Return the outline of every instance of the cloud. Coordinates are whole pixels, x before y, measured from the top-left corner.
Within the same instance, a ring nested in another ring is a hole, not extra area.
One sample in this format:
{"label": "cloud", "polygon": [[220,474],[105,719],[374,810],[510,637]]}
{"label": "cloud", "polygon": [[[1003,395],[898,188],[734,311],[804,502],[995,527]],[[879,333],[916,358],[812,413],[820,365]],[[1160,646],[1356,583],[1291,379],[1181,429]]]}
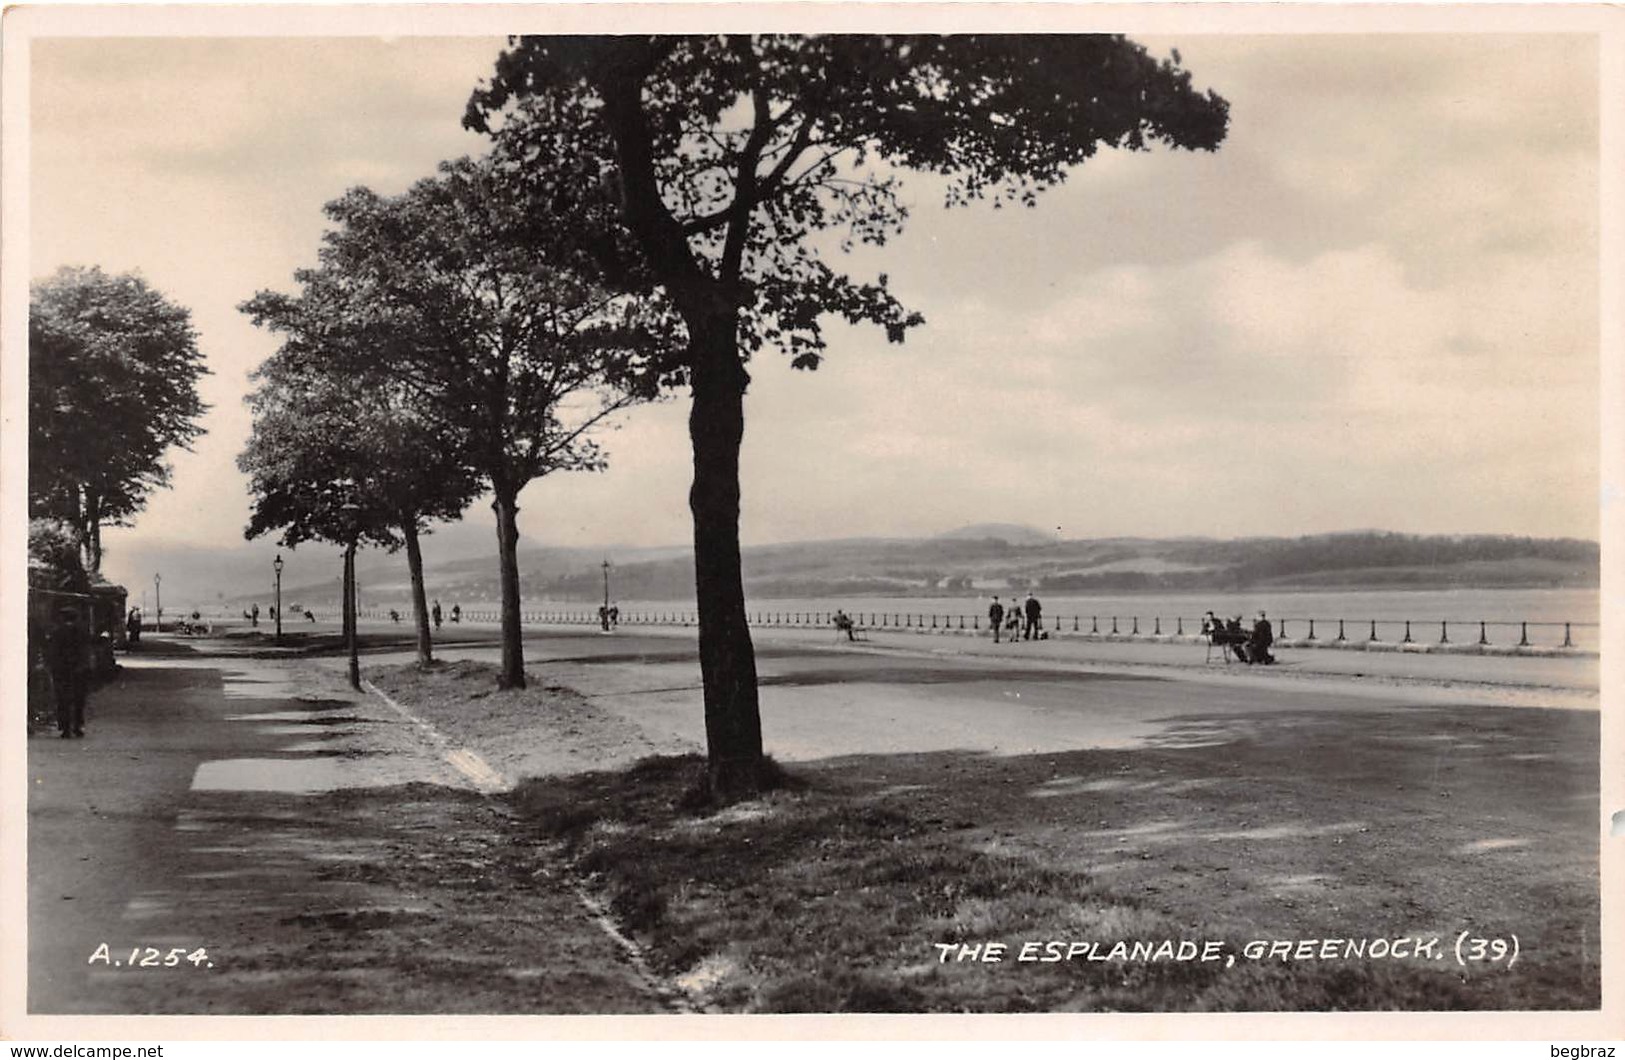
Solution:
{"label": "cloud", "polygon": [[[888,273],[894,291],[929,322],[896,347],[875,330],[830,322],[830,359],[817,373],[794,372],[774,350],[757,356],[747,407],[742,528],[756,542],[845,534],[914,534],[990,518],[1064,527],[1067,533],[1294,533],[1352,527],[1596,534],[1598,77],[1595,43],[1572,36],[1461,34],[1145,39],[1155,51],[1178,46],[1196,81],[1232,101],[1232,133],[1218,153],[1106,152],[1028,209],[941,209],[940,184],[924,174],[905,177],[914,212],[903,237],[835,261],[859,277]],[[216,540],[237,535],[248,506],[230,464],[248,429],[237,400],[247,371],[272,348],[232,307],[258,286],[281,286],[315,253],[323,202],[359,180],[391,191],[430,171],[436,161],[481,146],[456,125],[470,86],[487,72],[500,40],[36,41],[33,224],[36,274],[67,260],[143,269],[157,286],[193,308],[212,365],[210,435],[176,461],[175,490],[155,498],[137,533]],[[686,398],[631,413],[605,441],[612,462],[605,474],[556,476],[532,486],[520,503],[528,539],[660,544],[688,539]]]}

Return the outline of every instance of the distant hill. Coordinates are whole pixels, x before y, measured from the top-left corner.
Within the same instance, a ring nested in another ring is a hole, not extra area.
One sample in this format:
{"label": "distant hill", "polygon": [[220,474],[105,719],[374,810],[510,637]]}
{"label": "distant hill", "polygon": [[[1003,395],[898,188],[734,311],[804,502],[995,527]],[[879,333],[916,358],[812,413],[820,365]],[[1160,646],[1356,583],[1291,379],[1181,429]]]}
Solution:
{"label": "distant hill", "polygon": [[[1417,536],[1377,532],[1237,540],[1132,538],[1058,541],[1026,528],[1026,542],[1014,543],[999,535],[1010,528],[990,524],[928,539],[847,539],[746,548],[742,557],[747,595],[757,598],[849,598],[870,595],[971,595],[1015,589],[1057,593],[1100,593],[1309,588],[1489,588],[1592,587],[1598,585],[1600,550],[1596,542],[1491,536]],[[581,550],[537,550],[521,559],[521,588],[525,597],[589,601],[601,598],[604,583],[598,554]],[[611,573],[611,593],[616,599],[685,600],[693,598],[693,555],[684,548],[618,556]],[[493,601],[497,596],[494,557],[478,566],[459,564],[429,571],[441,598]]]}
{"label": "distant hill", "polygon": [[933,540],[997,540],[1012,545],[1041,545],[1055,543],[1056,536],[1026,525],[1003,523],[981,523],[961,527],[938,535]]}
{"label": "distant hill", "polygon": [[[1424,536],[1368,531],[1289,538],[1181,539],[1126,538],[1059,540],[1027,526],[981,524],[922,539],[859,538],[756,546],[743,550],[745,588],[751,598],[847,598],[906,595],[974,596],[1015,590],[1070,594],[1280,589],[1596,587],[1599,583],[1600,546],[1589,541],[1484,535]],[[589,549],[529,545],[520,549],[521,592],[525,598],[591,602],[603,596],[605,557],[609,558],[611,595],[619,600],[693,600],[693,555],[689,547]],[[144,555],[129,584],[136,593],[152,587],[149,571],[163,570],[166,610],[213,604],[239,609],[254,600],[269,603],[271,549],[256,545],[252,550]],[[487,553],[425,552],[429,592],[445,604],[495,602],[500,594],[494,542]],[[315,547],[285,554],[284,601],[325,608],[338,601],[338,552]],[[402,606],[410,599],[404,556],[368,553],[357,564],[363,603]]]}

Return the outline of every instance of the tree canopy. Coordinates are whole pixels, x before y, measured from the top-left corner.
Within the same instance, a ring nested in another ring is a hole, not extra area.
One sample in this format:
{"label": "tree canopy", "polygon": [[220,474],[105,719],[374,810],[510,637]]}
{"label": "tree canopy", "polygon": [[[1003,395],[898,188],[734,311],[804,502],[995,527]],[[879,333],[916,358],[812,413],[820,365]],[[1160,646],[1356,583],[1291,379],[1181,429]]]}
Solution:
{"label": "tree canopy", "polygon": [[983,198],[1028,206],[1105,146],[1138,151],[1156,145],[1213,150],[1225,137],[1229,105],[1213,92],[1198,93],[1176,56],[1158,60],[1136,43],[1117,35],[1034,35],[628,36],[518,37],[469,104],[464,124],[492,133],[503,155],[541,169],[561,165],[576,171],[597,167],[605,180],[576,182],[577,194],[599,187],[610,195],[653,271],[680,307],[691,297],[724,299],[740,309],[739,343],[745,356],[765,346],[785,351],[797,367],[815,368],[826,348],[819,319],[826,315],[882,325],[894,342],[923,320],[894,297],[885,274],[863,283],[829,265],[809,237],[826,230],[840,231],[843,245],[881,245],[902,230],[910,211],[900,194],[902,171],[923,171],[947,177],[946,203],[959,206]]}
{"label": "tree canopy", "polygon": [[549,254],[559,244],[560,218],[530,200],[517,172],[504,172],[485,160],[461,159],[394,198],[357,187],[325,207],[333,226],[325,235],[318,267],[298,271],[299,296],[262,291],[241,307],[260,325],[285,335],[290,359],[329,359],[335,369],[390,381],[409,395],[420,414],[459,434],[470,458],[495,493],[514,491],[543,473],[600,467],[601,453],[590,437],[594,428],[622,407],[653,396],[657,364],[673,345],[645,300],[597,283],[578,259],[560,263]]}
{"label": "tree canopy", "polygon": [[276,531],[287,548],[315,539],[343,545],[353,540],[392,550],[402,545],[403,525],[421,528],[430,519],[457,518],[478,490],[469,473],[459,464],[457,446],[438,444],[443,440],[408,407],[377,389],[358,388],[354,379],[322,374],[305,365],[291,365],[275,356],[255,374],[261,385],[246,399],[254,411],[253,432],[237,464],[250,478],[253,507],[245,535],[251,538]]}
{"label": "tree canopy", "polygon": [[710,779],[718,791],[753,790],[761,774],[762,750],[755,663],[744,603],[739,544],[739,463],[747,360],[762,347],[777,347],[799,368],[815,368],[825,354],[824,315],[880,325],[893,342],[924,321],[893,296],[884,273],[868,281],[853,279],[825,260],[815,236],[839,230],[844,244],[885,244],[909,217],[897,177],[910,169],[944,177],[949,206],[983,199],[1028,205],[1104,146],[1137,151],[1153,144],[1212,151],[1226,135],[1229,105],[1212,92],[1197,92],[1177,56],[1156,60],[1135,42],[1113,35],[621,36],[516,37],[468,105],[464,124],[493,134],[498,157],[536,171],[600,172],[599,181],[577,180],[577,195],[611,200],[645,270],[664,290],[686,325],[688,345],[669,377],[689,382],[695,471],[691,494]]}
{"label": "tree canopy", "polygon": [[75,530],[60,521],[49,519],[31,519],[28,529],[28,583],[29,587],[71,592],[85,592],[91,587],[91,580],[83,565],[80,544]]}
{"label": "tree canopy", "polygon": [[186,448],[202,430],[197,421],[206,410],[197,393],[197,380],[206,373],[188,311],[165,298],[135,275],[110,276],[96,268],[65,268],[32,287],[29,324],[30,408],[30,515],[61,519],[76,530],[92,571],[100,568],[102,525],[125,525],[143,509],[150,492],[169,483],[170,468],[163,459],[171,445]]}
{"label": "tree canopy", "polygon": [[673,346],[673,322],[658,300],[629,282],[636,270],[622,269],[612,284],[600,263],[624,260],[624,252],[601,243],[613,227],[575,204],[573,173],[565,166],[534,178],[524,168],[467,158],[442,164],[439,174],[392,198],[358,187],[326,206],[330,220],[317,267],[298,271],[299,295],[262,292],[241,307],[260,325],[285,335],[284,352],[291,362],[326,363],[324,374],[374,380],[403,396],[416,415],[448,441],[493,494],[503,572],[503,686],[522,686],[517,563],[517,496],[531,480],[556,471],[600,469],[605,460],[592,435],[617,411],[655,396]]}
{"label": "tree canopy", "polygon": [[250,476],[254,505],[246,537],[281,530],[281,542],[291,547],[314,537],[347,546],[364,541],[392,550],[404,546],[408,555],[421,662],[432,659],[419,538],[434,520],[456,520],[480,492],[480,479],[467,463],[462,432],[421,413],[406,390],[381,378],[353,375],[344,369],[345,358],[303,347],[303,338],[320,330],[309,322],[254,374],[261,384],[247,400],[255,412],[253,432],[238,464]]}

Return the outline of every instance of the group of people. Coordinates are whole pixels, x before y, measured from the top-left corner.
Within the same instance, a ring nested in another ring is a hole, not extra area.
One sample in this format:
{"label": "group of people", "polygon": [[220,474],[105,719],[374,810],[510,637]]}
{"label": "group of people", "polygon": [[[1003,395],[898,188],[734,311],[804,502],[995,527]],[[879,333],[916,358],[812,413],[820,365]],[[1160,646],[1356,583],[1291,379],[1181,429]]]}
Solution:
{"label": "group of people", "polygon": [[[1042,627],[1042,604],[1032,593],[1028,593],[1023,602],[1013,599],[1007,609],[996,595],[992,600],[988,612],[989,623],[995,644],[1007,635],[1010,643],[1019,639],[1032,640],[1049,639]],[[842,610],[837,609],[832,620],[837,631],[845,633],[849,640],[855,640],[857,629],[853,619]]]}
{"label": "group of people", "polygon": [[619,615],[618,605],[610,604],[598,607],[598,615],[602,632],[609,632],[618,625]]}
{"label": "group of people", "polygon": [[[243,611],[243,617],[249,621],[253,627],[258,627],[261,611],[257,601],[250,608]],[[308,608],[302,608],[295,606],[292,610],[292,614],[297,617],[302,615],[308,622],[315,622],[314,612]],[[275,622],[277,615],[277,610],[275,606],[269,606],[266,611],[269,620]]]}
{"label": "group of people", "polygon": [[1240,615],[1225,621],[1210,610],[1204,615],[1202,633],[1209,637],[1212,645],[1225,648],[1239,660],[1250,664],[1272,664],[1277,662],[1270,649],[1273,644],[1273,628],[1264,611],[1260,611],[1250,631],[1243,628]]}
{"label": "group of people", "polygon": [[[441,628],[443,620],[443,614],[440,602],[436,598],[433,602],[431,610],[432,621],[436,630]],[[453,604],[450,614],[451,620],[454,624],[460,624],[461,618],[460,604]]]}
{"label": "group of people", "polygon": [[1023,602],[1018,603],[1012,598],[1009,608],[1005,607],[997,596],[993,597],[987,613],[995,644],[1000,642],[1001,631],[1007,634],[1011,642],[1018,640],[1048,639],[1042,628],[1042,604],[1032,593],[1028,593]]}

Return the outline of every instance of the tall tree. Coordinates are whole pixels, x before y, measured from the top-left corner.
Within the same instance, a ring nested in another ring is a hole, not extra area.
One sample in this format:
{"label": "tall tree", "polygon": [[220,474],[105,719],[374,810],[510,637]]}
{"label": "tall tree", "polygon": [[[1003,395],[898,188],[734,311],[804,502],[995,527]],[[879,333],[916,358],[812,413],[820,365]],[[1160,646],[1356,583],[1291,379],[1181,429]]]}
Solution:
{"label": "tall tree", "polygon": [[202,430],[197,421],[206,410],[197,393],[197,380],[206,373],[187,310],[171,302],[134,275],[109,276],[96,268],[64,268],[32,287],[29,324],[30,414],[29,479],[30,516],[61,519],[76,530],[90,570],[99,571],[102,556],[101,527],[129,524],[155,489],[167,485],[171,471],[163,458],[171,446],[186,448]]}
{"label": "tall tree", "polygon": [[395,549],[401,544],[394,510],[378,484],[378,447],[372,442],[363,410],[338,380],[309,373],[287,371],[267,373],[261,370],[262,385],[247,399],[254,412],[253,432],[237,464],[249,477],[254,504],[245,534],[249,539],[278,530],[280,544],[291,549],[314,539],[337,545],[343,550],[342,609],[344,638],[349,649],[351,685],[361,687],[356,649],[354,571],[356,551],[365,543]]}
{"label": "tall tree", "polygon": [[530,481],[556,471],[598,469],[605,463],[592,433],[622,408],[657,395],[657,375],[671,347],[670,322],[650,298],[602,281],[591,253],[593,218],[559,209],[573,200],[555,189],[567,179],[561,170],[539,182],[522,168],[466,159],[443,164],[439,174],[390,199],[360,188],[327,205],[334,227],[325,235],[319,267],[296,274],[303,290],[297,298],[263,291],[242,307],[258,324],[337,352],[346,371],[382,379],[408,393],[413,407],[429,421],[459,435],[468,461],[491,492],[496,516],[502,602],[502,688],[524,687],[518,564],[518,495]]}
{"label": "tall tree", "polygon": [[391,551],[404,546],[407,553],[419,663],[427,664],[433,657],[420,542],[434,520],[456,520],[480,492],[480,480],[464,460],[465,442],[460,433],[421,414],[407,391],[384,380],[334,371],[346,362],[328,350],[304,346],[307,336],[333,333],[322,325],[323,306],[294,301],[287,309],[298,314],[302,327],[254,375],[261,385],[246,401],[255,409],[254,433],[238,464],[249,475],[256,500],[248,536],[283,527],[297,539],[306,534],[305,521],[324,519],[322,484],[343,479],[363,484],[367,502],[386,531],[365,536]]}
{"label": "tall tree", "polygon": [[738,536],[739,468],[747,358],[763,346],[779,347],[797,368],[816,368],[824,352],[823,314],[879,324],[894,342],[923,321],[892,296],[883,273],[872,282],[854,281],[819,256],[813,235],[842,229],[846,243],[881,244],[901,230],[908,212],[898,195],[897,171],[922,170],[946,176],[950,206],[981,199],[1028,204],[1103,146],[1141,149],[1152,143],[1214,150],[1227,131],[1227,103],[1194,90],[1178,59],[1158,60],[1120,36],[786,36],[650,37],[517,37],[471,100],[464,124],[493,134],[500,155],[536,168],[600,166],[607,179],[577,186],[603,188],[616,199],[622,224],[685,323],[689,345],[676,373],[690,386],[694,477],[690,493],[711,783],[722,790],[753,790],[762,758],[755,664],[743,597]]}

